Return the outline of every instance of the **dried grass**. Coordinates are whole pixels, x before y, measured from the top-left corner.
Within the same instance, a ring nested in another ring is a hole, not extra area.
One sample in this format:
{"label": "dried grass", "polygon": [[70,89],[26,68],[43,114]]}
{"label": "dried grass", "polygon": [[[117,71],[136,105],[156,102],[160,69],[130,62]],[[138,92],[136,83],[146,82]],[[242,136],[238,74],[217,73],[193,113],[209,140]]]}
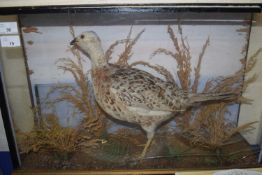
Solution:
{"label": "dried grass", "polygon": [[198,85],[199,85],[200,73],[202,60],[205,53],[206,49],[209,44],[210,41],[209,36],[208,38],[203,46],[199,55],[198,60],[197,67],[194,68],[195,76],[194,82],[193,83],[191,87],[193,93],[197,93]]}
{"label": "dried grass", "polygon": [[[150,57],[153,57],[158,54],[164,54],[176,60],[177,64],[177,76],[178,76],[181,88],[185,90],[185,91],[189,91],[190,86],[191,82],[190,75],[192,70],[191,67],[191,61],[190,63],[191,58],[190,47],[188,43],[186,38],[183,37],[183,34],[182,29],[179,25],[178,29],[180,37],[180,41],[179,39],[175,34],[175,33],[170,25],[167,30],[167,31],[172,42],[175,50],[175,52],[171,51],[168,50],[164,48],[160,48],[153,52],[152,56]],[[201,62],[198,64],[201,65]]]}
{"label": "dried grass", "polygon": [[106,58],[108,62],[112,59],[112,55],[114,51],[115,47],[121,44],[124,44],[124,48],[122,52],[117,59],[117,60],[114,64],[118,65],[122,67],[129,67],[128,61],[131,57],[133,55],[132,50],[134,46],[137,42],[143,33],[144,33],[145,29],[144,29],[137,34],[134,38],[134,39],[131,38],[132,34],[133,27],[131,26],[128,34],[126,39],[118,40],[116,41],[112,44],[109,47],[106,51],[105,54],[105,58]]}
{"label": "dried grass", "polygon": [[[63,102],[67,102],[73,105],[75,109],[76,109],[84,116],[85,120],[85,124],[84,125],[90,129],[92,128],[93,132],[99,132],[93,135],[99,135],[104,125],[103,120],[103,113],[96,102],[93,93],[92,88],[88,79],[87,73],[85,73],[83,66],[84,59],[81,56],[79,51],[75,48],[71,46],[70,50],[74,57],[73,59],[69,58],[62,58],[58,60],[57,64],[59,69],[65,72],[69,72],[73,77],[76,85],[68,84],[59,84],[56,86],[51,88],[47,96],[46,105],[51,106],[57,103]],[[51,94],[55,92],[59,92],[60,96],[54,100],[48,100]],[[70,27],[70,32],[73,38],[75,36],[74,31],[72,27]]]}
{"label": "dried grass", "polygon": [[[66,102],[71,104],[84,118],[79,127],[75,128],[61,127],[59,124],[56,116],[48,117],[48,119],[44,116],[40,116],[39,120],[40,125],[33,130],[32,132],[19,134],[22,138],[20,143],[20,147],[23,153],[28,153],[31,151],[36,152],[42,150],[51,150],[62,153],[70,153],[81,150],[82,151],[89,152],[93,148],[98,146],[100,136],[104,129],[104,114],[96,103],[91,90],[90,84],[83,67],[83,60],[76,48],[70,48],[70,50],[73,54],[75,58],[62,58],[57,61],[58,69],[71,74],[75,81],[75,85],[69,84],[60,84],[56,85],[50,89],[45,99],[43,105],[49,108],[53,108],[57,103]],[[59,97],[53,99],[49,96],[53,95],[51,94],[59,92]],[[70,32],[74,38],[74,32],[71,26]],[[48,123],[44,121],[49,120]]]}
{"label": "dried grass", "polygon": [[[243,97],[239,97],[232,101],[226,103],[224,102],[202,106],[198,111],[187,111],[182,118],[175,118],[180,131],[180,134],[192,144],[211,149],[215,149],[222,146],[236,134],[240,131],[243,131],[250,127],[255,122],[248,123],[241,126],[237,127],[230,121],[226,120],[225,116],[229,111],[229,105],[240,102],[249,104],[250,100]],[[198,61],[193,74],[192,73],[191,55],[190,48],[186,38],[183,35],[182,27],[178,24],[178,37],[175,33],[171,26],[168,26],[167,31],[174,47],[174,51],[171,51],[164,48],[160,48],[153,52],[151,58],[158,54],[164,54],[174,59],[177,63],[177,73],[180,86],[183,90],[194,93],[198,92],[199,81],[201,78],[201,64],[210,41],[209,36],[203,45],[198,57]],[[230,92],[240,94],[246,90],[247,86],[256,80],[256,75],[252,76],[244,82],[244,74],[250,72],[256,64],[256,58],[261,50],[260,48],[249,60],[243,59],[241,61],[242,66],[235,74],[224,77],[220,77],[207,81],[204,88],[203,93],[223,92],[230,93]],[[165,76],[168,81],[172,79],[167,71]],[[151,67],[161,74],[164,73],[152,66]]]}
{"label": "dried grass", "polygon": [[48,151],[54,152],[60,154],[67,155],[74,152],[79,151],[84,151],[88,152],[95,148],[99,146],[100,139],[93,139],[91,136],[82,134],[82,128],[78,129],[66,127],[61,127],[56,116],[52,114],[48,114],[50,115],[45,116],[45,120],[41,120],[41,126],[32,131],[28,133],[18,133],[20,138],[19,144],[20,154],[27,154],[31,152]]}

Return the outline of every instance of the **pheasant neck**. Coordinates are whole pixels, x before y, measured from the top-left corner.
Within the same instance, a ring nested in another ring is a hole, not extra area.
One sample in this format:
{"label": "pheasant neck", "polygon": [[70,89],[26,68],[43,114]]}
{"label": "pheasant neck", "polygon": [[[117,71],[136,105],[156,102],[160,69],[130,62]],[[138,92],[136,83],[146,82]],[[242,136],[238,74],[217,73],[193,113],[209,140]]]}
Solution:
{"label": "pheasant neck", "polygon": [[100,51],[98,51],[90,53],[90,55],[92,66],[93,68],[97,68],[106,66],[108,64],[105,58],[105,56],[102,50]]}
{"label": "pheasant neck", "polygon": [[92,68],[98,68],[103,67],[107,65],[107,61],[106,61],[104,52],[102,48],[103,47],[95,47],[91,49],[90,48],[88,53],[92,64]]}

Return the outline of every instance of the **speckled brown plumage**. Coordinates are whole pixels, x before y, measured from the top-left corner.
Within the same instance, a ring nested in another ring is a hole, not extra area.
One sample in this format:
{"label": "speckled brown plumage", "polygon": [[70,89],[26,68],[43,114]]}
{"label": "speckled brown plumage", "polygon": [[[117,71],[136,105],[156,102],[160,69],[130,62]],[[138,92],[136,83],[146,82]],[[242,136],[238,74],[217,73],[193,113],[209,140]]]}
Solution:
{"label": "speckled brown plumage", "polygon": [[[181,110],[180,106],[176,106],[175,100],[171,101],[171,94],[169,100],[166,96],[168,95],[164,87],[165,82],[153,76],[146,72],[136,69],[124,68],[120,68],[116,66],[112,65],[108,65],[101,68],[92,69],[92,77],[94,84],[95,93],[96,99],[102,108],[109,114],[117,119],[139,124],[144,130],[147,125],[157,125],[163,121],[167,119],[167,114],[171,114],[173,110]],[[165,111],[154,118],[150,118],[147,115],[147,120],[143,116],[148,114],[145,113],[153,113],[153,111]],[[158,85],[154,82],[160,82],[161,86]],[[166,85],[171,87],[171,84],[166,83]],[[151,95],[156,94],[158,95]]]}
{"label": "speckled brown plumage", "polygon": [[105,59],[103,50],[101,46],[100,40],[94,32],[84,32],[70,43],[76,45],[84,52],[88,54],[92,64],[92,80],[96,99],[98,103],[104,111],[113,117],[120,120],[138,124],[147,134],[148,140],[141,157],[144,157],[155,133],[156,128],[163,122],[168,120],[176,114],[184,111],[197,103],[205,101],[226,99],[232,96],[229,94],[191,94],[184,91],[173,84],[162,80],[144,71],[133,68],[125,68],[110,64],[109,65]]}

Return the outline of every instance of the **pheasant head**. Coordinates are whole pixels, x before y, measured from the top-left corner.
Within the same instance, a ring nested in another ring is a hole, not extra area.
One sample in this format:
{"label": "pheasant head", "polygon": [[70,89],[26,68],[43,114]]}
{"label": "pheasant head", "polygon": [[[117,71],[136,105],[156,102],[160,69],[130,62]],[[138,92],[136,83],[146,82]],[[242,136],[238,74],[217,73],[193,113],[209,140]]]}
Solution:
{"label": "pheasant head", "polygon": [[85,54],[89,57],[92,63],[92,67],[94,68],[101,67],[105,66],[107,64],[101,42],[100,38],[99,38],[95,32],[91,31],[86,31],[88,32],[84,32],[75,38],[70,42],[70,45],[72,45],[76,46]]}

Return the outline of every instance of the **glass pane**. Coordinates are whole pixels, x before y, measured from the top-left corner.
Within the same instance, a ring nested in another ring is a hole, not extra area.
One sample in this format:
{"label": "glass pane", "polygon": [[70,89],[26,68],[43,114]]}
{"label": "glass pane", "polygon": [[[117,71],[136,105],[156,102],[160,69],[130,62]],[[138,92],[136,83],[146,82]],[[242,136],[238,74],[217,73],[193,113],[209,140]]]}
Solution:
{"label": "glass pane", "polygon": [[[26,58],[25,63],[29,74],[24,82],[29,82],[29,92],[33,106],[29,112],[20,106],[12,108],[17,138],[23,169],[78,169],[82,170],[135,169],[200,168],[253,167],[258,165],[261,137],[261,112],[254,112],[259,104],[249,92],[256,88],[258,80],[255,76],[259,50],[254,51],[255,55],[248,54],[251,25],[251,13],[220,13],[162,12],[119,13],[103,11],[92,11],[79,13],[25,14],[20,16],[23,45]],[[19,115],[19,110],[25,115]]]}

